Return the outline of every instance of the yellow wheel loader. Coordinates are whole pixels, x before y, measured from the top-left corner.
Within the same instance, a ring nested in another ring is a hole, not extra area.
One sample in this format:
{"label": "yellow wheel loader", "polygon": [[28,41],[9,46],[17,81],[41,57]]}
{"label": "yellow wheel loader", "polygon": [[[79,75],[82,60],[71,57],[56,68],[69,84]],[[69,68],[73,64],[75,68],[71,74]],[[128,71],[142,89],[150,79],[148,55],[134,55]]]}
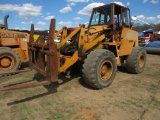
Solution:
{"label": "yellow wheel loader", "polygon": [[[41,82],[37,83],[26,84],[4,88],[3,90],[17,89],[49,84],[58,80],[58,75],[63,72],[67,70],[72,66],[78,62],[83,62],[82,70],[83,74],[83,79],[92,87],[97,89],[101,89],[110,85],[115,77],[117,69],[117,66],[125,65],[129,73],[139,73],[143,72],[146,62],[146,52],[144,48],[138,46],[138,34],[136,31],[132,30],[132,26],[129,8],[113,3],[98,7],[93,8],[88,27],[82,24],[78,27],[77,27],[72,31],[65,27],[55,33],[55,19],[52,19],[51,21],[48,38],[48,41],[44,41],[44,37],[41,35],[35,43],[33,38],[34,32],[34,25],[31,26],[31,30],[29,44],[28,42],[29,60],[30,68],[35,70],[41,74],[46,77],[46,81]],[[61,36],[59,46],[53,41],[59,35]]]}

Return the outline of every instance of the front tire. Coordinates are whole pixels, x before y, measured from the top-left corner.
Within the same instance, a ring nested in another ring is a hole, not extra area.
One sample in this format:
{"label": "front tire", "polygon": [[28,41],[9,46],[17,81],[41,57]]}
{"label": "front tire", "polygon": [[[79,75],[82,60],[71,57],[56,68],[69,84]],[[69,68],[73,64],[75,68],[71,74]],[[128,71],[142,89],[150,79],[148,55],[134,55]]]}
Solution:
{"label": "front tire", "polygon": [[0,73],[4,73],[16,71],[18,68],[20,64],[20,58],[16,51],[10,48],[4,47],[2,48],[0,48]]}
{"label": "front tire", "polygon": [[85,82],[91,86],[92,87],[97,89],[101,89],[110,85],[115,77],[117,69],[116,59],[114,54],[111,51],[103,49],[97,49],[99,50],[95,50],[90,53],[85,60],[83,66],[83,70],[82,70]]}

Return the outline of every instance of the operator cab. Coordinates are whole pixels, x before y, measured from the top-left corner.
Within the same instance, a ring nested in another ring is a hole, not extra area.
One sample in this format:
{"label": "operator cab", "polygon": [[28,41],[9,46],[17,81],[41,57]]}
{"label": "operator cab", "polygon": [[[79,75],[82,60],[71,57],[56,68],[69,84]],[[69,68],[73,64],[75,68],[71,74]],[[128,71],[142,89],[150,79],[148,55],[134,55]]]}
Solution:
{"label": "operator cab", "polygon": [[92,26],[104,24],[110,24],[111,20],[111,6],[103,6],[105,7],[101,6],[103,7],[94,8],[92,14],[90,24],[90,26]]}
{"label": "operator cab", "polygon": [[123,26],[131,28],[132,24],[131,26],[130,12],[129,8],[127,8],[124,6],[119,5],[115,3],[110,3],[112,4],[109,4],[102,6],[94,8],[93,8],[89,24],[89,28],[91,26],[108,25],[113,29],[117,29],[122,27]]}

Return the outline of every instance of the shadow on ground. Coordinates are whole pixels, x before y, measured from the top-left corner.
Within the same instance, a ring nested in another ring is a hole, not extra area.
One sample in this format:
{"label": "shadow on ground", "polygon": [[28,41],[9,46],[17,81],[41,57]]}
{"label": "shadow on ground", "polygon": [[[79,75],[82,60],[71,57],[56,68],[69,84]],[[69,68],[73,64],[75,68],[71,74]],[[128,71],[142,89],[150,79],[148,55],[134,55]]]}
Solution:
{"label": "shadow on ground", "polygon": [[[58,78],[62,80],[62,81],[60,84],[58,81],[53,83],[51,83],[48,85],[44,85],[44,86],[47,90],[47,92],[38,94],[38,95],[33,96],[29,97],[19,100],[11,102],[7,104],[8,106],[17,104],[25,102],[36,99],[40,98],[44,96],[48,96],[47,95],[56,93],[58,91],[57,89],[59,86],[64,84],[77,77],[79,74],[74,72],[75,73],[70,73],[70,77],[68,78],[66,73],[61,73]],[[33,78],[32,80],[27,81],[19,83],[8,85],[9,86],[18,85],[24,83],[31,82],[36,80],[37,82],[41,82],[45,80],[45,77],[38,73],[36,73]],[[7,87],[6,85],[5,87]]]}
{"label": "shadow on ground", "polygon": [[20,66],[19,70],[23,70],[29,67],[29,61],[27,60],[23,62],[22,62]]}
{"label": "shadow on ground", "polygon": [[[21,103],[29,101],[35,99],[45,96],[47,96],[47,95],[56,93],[58,91],[57,89],[59,86],[64,84],[70,81],[75,78],[80,77],[81,77],[78,81],[82,86],[88,89],[96,90],[98,89],[95,89],[90,86],[83,80],[83,76],[81,70],[73,69],[70,70],[65,73],[62,73],[57,77],[63,81],[60,84],[58,81],[53,83],[51,83],[48,85],[44,85],[44,86],[47,90],[47,92],[43,93],[33,96],[26,98],[16,101],[11,102],[7,104],[8,106]],[[45,77],[38,73],[36,73],[33,78],[32,80],[27,81],[14,84],[8,85],[9,86],[18,85],[23,83],[32,82],[36,80],[37,82],[41,82],[45,80]],[[118,67],[118,71],[128,73],[124,67]],[[26,67],[28,64],[28,62],[24,62],[26,63],[23,63],[22,68]],[[69,75],[71,77],[66,77]],[[6,85],[5,87],[7,87]]]}

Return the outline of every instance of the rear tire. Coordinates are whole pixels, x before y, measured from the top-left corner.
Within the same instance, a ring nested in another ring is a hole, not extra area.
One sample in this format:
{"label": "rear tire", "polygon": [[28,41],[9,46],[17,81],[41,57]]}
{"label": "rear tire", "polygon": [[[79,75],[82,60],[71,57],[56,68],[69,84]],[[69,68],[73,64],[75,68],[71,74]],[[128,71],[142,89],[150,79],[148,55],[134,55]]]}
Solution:
{"label": "rear tire", "polygon": [[97,49],[99,50],[95,50],[90,53],[85,60],[83,66],[83,70],[82,70],[85,82],[91,86],[92,87],[97,89],[101,89],[110,85],[115,77],[117,69],[116,59],[114,54],[111,51],[103,49]]}
{"label": "rear tire", "polygon": [[4,47],[2,48],[0,48],[0,73],[4,73],[16,71],[18,68],[20,64],[20,58],[16,51],[10,48]]}
{"label": "rear tire", "polygon": [[126,67],[127,71],[131,73],[138,74],[144,71],[144,70],[146,63],[146,54],[147,56],[146,50],[142,47],[137,46],[139,47],[134,47],[131,54],[127,57],[126,63]]}

